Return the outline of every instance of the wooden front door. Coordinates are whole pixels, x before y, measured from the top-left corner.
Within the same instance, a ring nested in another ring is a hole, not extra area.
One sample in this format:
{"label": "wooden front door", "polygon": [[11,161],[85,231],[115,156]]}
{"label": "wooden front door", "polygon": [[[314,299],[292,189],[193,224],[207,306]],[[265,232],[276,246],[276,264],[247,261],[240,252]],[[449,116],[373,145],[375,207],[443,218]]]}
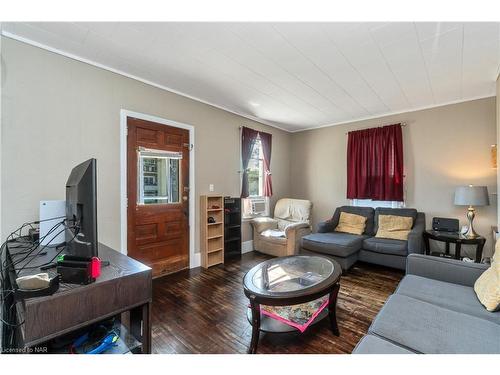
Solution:
{"label": "wooden front door", "polygon": [[187,130],[130,117],[127,120],[127,173],[128,205],[127,209],[128,255],[152,267],[154,276],[162,275],[188,268],[189,260],[189,134]]}

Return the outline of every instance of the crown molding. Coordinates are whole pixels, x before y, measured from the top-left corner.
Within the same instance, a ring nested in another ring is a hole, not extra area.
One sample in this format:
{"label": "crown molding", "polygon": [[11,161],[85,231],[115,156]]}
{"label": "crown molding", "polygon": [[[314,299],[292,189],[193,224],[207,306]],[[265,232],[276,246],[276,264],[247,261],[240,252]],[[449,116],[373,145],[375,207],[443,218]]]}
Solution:
{"label": "crown molding", "polygon": [[415,112],[430,109],[451,105],[456,104],[477,100],[495,97],[497,95],[491,94],[490,95],[478,96],[465,99],[461,99],[453,101],[446,102],[441,104],[435,104],[427,106],[423,106],[408,110],[396,111],[379,114],[372,116],[362,117],[351,120],[340,122],[322,125],[294,130],[288,132],[296,133],[324,128],[341,125],[345,125],[357,122],[381,118],[390,116],[403,114]]}

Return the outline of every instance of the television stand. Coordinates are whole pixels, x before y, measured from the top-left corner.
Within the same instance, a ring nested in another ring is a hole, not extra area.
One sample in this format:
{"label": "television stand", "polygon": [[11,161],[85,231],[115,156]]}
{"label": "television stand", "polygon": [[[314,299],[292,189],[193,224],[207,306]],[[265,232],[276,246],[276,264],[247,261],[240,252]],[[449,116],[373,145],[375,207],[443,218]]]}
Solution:
{"label": "television stand", "polygon": [[[151,313],[152,291],[152,272],[150,268],[137,261],[102,244],[99,244],[98,251],[100,258],[110,265],[101,269],[101,275],[95,282],[87,285],[78,285],[61,283],[59,290],[52,295],[27,299],[23,301],[13,302],[19,326],[10,333],[8,327],[3,326],[0,345],[3,351],[33,353],[44,348],[49,341],[116,316],[131,335],[141,343],[141,353],[151,353]],[[58,251],[54,248],[47,248],[47,254],[38,257],[30,262],[30,270],[21,275],[41,273],[40,269],[31,267],[42,265],[50,261]],[[6,256],[10,258],[19,251],[23,251],[22,247],[13,246],[8,248]],[[10,269],[8,281],[11,288],[15,283],[15,270]],[[55,269],[48,269],[49,274],[55,274]],[[20,270],[22,262],[14,267]],[[12,340],[4,341],[6,337],[13,338]]]}

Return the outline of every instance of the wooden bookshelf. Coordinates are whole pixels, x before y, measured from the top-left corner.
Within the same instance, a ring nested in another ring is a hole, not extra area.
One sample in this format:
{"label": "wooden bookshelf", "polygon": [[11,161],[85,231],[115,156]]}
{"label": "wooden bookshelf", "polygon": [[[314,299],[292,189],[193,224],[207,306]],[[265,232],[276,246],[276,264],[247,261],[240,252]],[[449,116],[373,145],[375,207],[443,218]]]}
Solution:
{"label": "wooden bookshelf", "polygon": [[[224,263],[224,207],[223,196],[215,195],[202,195],[200,198],[200,235],[201,257],[202,266],[205,268]],[[215,223],[208,223],[209,216],[215,219]]]}

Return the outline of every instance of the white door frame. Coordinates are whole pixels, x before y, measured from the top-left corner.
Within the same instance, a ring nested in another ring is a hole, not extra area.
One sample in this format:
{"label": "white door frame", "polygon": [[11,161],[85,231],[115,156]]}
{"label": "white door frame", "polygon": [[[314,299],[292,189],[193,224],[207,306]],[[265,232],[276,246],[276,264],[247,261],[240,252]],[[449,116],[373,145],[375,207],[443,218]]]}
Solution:
{"label": "white door frame", "polygon": [[195,253],[195,158],[194,140],[195,135],[194,126],[154,116],[132,111],[121,109],[120,112],[120,197],[121,201],[120,208],[120,222],[121,252],[127,255],[127,118],[131,117],[170,126],[189,130],[189,142],[191,145],[189,167],[189,250],[190,268],[200,267],[201,262],[200,253]]}

